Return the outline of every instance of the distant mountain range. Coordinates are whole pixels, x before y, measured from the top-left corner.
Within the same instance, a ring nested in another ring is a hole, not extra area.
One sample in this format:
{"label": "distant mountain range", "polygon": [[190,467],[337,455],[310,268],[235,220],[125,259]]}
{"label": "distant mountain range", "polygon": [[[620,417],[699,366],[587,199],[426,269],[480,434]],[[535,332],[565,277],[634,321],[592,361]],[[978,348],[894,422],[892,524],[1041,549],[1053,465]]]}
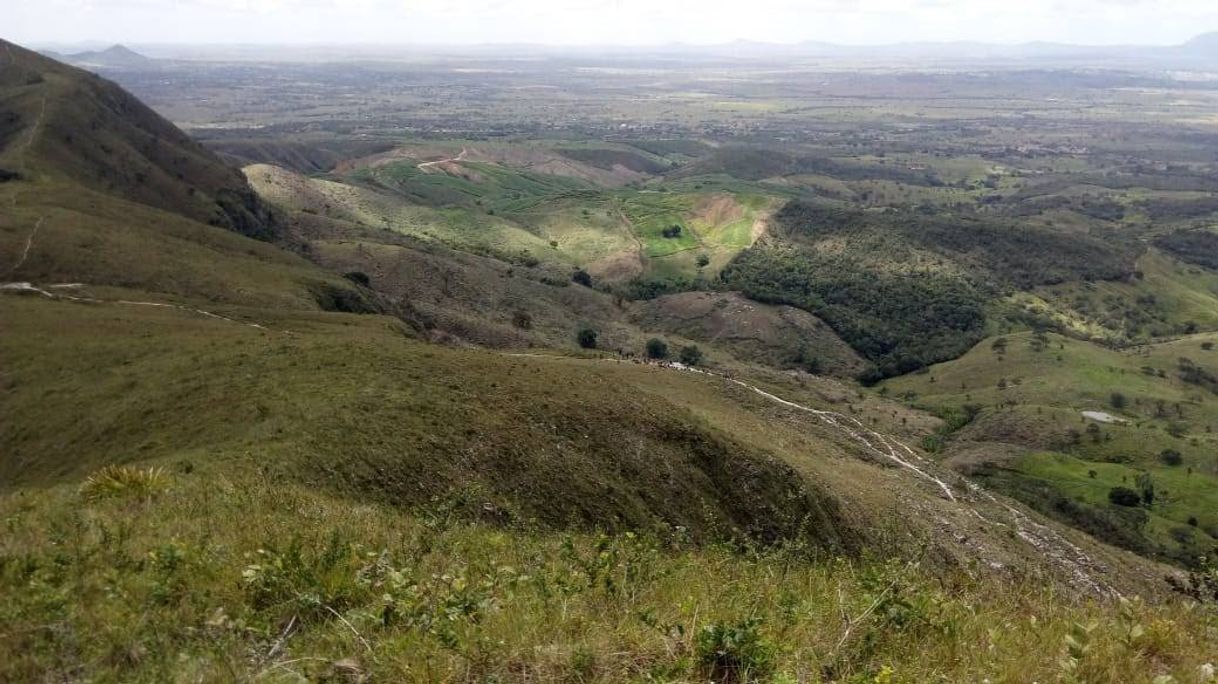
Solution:
{"label": "distant mountain range", "polygon": [[[444,54],[509,55],[524,53],[547,56],[689,59],[797,59],[846,60],[854,62],[911,62],[949,66],[965,62],[971,65],[995,65],[1002,64],[1137,67],[1218,71],[1218,32],[1210,32],[1173,46],[1121,45],[1082,45],[1042,42],[1005,45],[974,42],[912,42],[877,45],[845,45],[813,41],[789,44],[741,40],[717,45],[672,44],[648,46],[620,46],[610,45],[564,46],[529,44],[436,45],[212,45],[148,46],[145,51],[160,59],[280,61],[392,60],[401,56],[428,53]],[[70,53],[43,50],[41,54],[78,66],[118,69],[143,68],[155,65],[159,61],[119,44],[106,49]]]}
{"label": "distant mountain range", "polygon": [[137,68],[151,66],[155,61],[122,45],[114,45],[106,49],[66,54],[48,50],[43,50],[42,54],[62,62],[80,66],[90,66],[110,68]]}

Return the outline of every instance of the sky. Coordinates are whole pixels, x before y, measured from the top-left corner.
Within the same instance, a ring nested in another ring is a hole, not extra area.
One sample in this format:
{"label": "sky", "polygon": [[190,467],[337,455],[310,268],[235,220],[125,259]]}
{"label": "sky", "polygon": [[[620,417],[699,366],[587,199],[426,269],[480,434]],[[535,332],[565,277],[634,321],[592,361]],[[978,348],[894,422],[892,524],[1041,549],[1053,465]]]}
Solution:
{"label": "sky", "polygon": [[809,40],[849,44],[876,44],[911,41],[976,41],[1002,43],[1045,41],[1090,44],[1177,44],[1206,31],[1218,31],[1218,0],[497,0],[0,0],[0,37],[33,46],[86,42],[147,44],[162,43],[215,44],[436,44],[533,43],[559,45],[654,45],[680,42],[706,44],[745,40],[787,43]]}

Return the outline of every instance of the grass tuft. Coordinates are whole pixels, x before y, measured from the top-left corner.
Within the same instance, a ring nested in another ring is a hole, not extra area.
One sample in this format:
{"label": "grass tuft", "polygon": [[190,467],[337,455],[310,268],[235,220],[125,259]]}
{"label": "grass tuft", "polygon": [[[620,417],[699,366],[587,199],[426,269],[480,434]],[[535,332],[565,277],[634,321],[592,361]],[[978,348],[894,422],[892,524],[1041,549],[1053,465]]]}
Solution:
{"label": "grass tuft", "polygon": [[107,465],[86,478],[79,490],[82,497],[89,501],[113,498],[121,498],[145,500],[152,498],[166,489],[169,483],[169,477],[161,467],[140,468],[122,465]]}

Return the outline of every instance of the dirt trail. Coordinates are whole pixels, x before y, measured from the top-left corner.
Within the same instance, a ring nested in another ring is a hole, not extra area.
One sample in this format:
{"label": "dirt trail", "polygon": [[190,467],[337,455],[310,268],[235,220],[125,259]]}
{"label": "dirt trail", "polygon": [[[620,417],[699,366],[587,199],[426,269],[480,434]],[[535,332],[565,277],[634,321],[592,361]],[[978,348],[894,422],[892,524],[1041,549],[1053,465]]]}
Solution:
{"label": "dirt trail", "polygon": [[463,147],[461,153],[455,157],[429,162],[425,162],[417,164],[417,169],[426,173],[430,167],[451,163],[458,163],[464,161],[470,151],[467,148]]}
{"label": "dirt trail", "polygon": [[[24,177],[29,175],[28,166],[26,159],[27,153],[37,136],[42,126],[46,110],[47,98],[44,94],[41,99],[39,113],[24,143],[17,149],[15,154],[19,163],[21,175]],[[8,272],[9,276],[16,272],[25,262],[33,245],[39,229],[45,220],[45,216],[40,214],[38,218],[27,237],[23,250],[19,258],[10,268]],[[10,200],[10,209],[15,212],[21,192],[19,188],[14,190]],[[8,57],[13,61],[10,48]],[[28,182],[28,178],[26,178],[19,182]]]}
{"label": "dirt trail", "polygon": [[262,325],[234,319],[202,309],[170,303],[135,300],[112,300],[54,292],[50,290],[73,290],[85,287],[83,283],[70,283],[56,284],[39,287],[27,282],[0,283],[0,293],[24,295],[39,295],[54,300],[62,300],[86,303],[157,307],[174,309],[232,323],[243,325],[265,331],[269,329]]}
{"label": "dirt trail", "polygon": [[[939,466],[896,438],[868,428],[858,419],[837,412],[815,409],[790,401],[742,381],[715,373],[674,363],[656,366],[718,378],[746,389],[782,406],[811,415],[824,425],[842,434],[872,454],[913,473],[919,478],[935,485],[947,501],[963,507],[974,517],[989,525],[1013,530],[1016,537],[1061,569],[1071,585],[1083,593],[1104,597],[1119,597],[1121,593],[1097,575],[1104,569],[1083,550],[1050,527],[1033,520],[1023,511],[1000,499],[978,484],[953,473],[950,478],[959,482],[962,492],[956,491],[941,477],[934,472]],[[510,353],[506,356],[548,358],[570,358],[552,355],[529,353]]]}

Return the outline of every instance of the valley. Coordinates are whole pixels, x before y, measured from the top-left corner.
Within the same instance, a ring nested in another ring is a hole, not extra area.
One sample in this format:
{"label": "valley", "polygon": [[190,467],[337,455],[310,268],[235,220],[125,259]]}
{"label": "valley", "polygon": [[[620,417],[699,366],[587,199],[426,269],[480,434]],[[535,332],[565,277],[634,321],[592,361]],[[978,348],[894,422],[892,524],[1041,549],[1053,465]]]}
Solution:
{"label": "valley", "polygon": [[1218,127],[1218,72],[997,56],[974,67],[845,54],[646,50],[520,54],[509,48],[324,53],[311,59],[241,47],[118,49],[47,55],[4,42],[0,70],[0,472],[0,680],[135,681],[1203,681],[1218,652],[1218,350]]}

